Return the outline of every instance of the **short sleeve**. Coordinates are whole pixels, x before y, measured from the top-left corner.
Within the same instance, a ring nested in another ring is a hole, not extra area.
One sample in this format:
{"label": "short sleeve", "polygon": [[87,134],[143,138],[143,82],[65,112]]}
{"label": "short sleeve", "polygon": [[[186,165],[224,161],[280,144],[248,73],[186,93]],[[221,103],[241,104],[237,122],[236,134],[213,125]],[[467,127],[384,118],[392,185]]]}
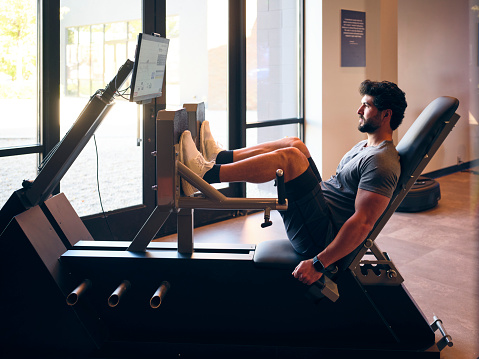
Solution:
{"label": "short sleeve", "polygon": [[400,169],[398,161],[391,161],[389,157],[379,153],[375,155],[365,158],[361,166],[361,179],[358,188],[383,195],[389,198],[391,198],[397,185],[400,172]]}

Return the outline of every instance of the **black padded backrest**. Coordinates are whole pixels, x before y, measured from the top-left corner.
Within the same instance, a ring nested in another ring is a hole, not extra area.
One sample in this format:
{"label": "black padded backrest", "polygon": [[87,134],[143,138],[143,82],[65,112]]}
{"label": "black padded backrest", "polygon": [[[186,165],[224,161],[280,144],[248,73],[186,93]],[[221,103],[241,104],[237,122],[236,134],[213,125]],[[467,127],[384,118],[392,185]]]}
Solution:
{"label": "black padded backrest", "polygon": [[[439,97],[430,103],[423,111],[411,126],[396,147],[400,156],[401,168],[401,174],[395,191],[388,206],[366,239],[375,239],[402,201],[411,187],[422,172],[454,126],[459,118],[455,113],[459,105],[459,101],[455,98],[451,97]],[[365,251],[362,245],[337,263],[342,270],[349,266],[354,266],[358,263]]]}
{"label": "black padded backrest", "polygon": [[[414,174],[426,154],[431,157],[437,152],[433,148],[436,140],[451,119],[459,105],[459,101],[455,98],[451,97],[439,97],[428,105],[408,130],[396,147],[401,159],[401,174],[396,191],[396,193],[403,188]],[[433,149],[434,153],[430,153]]]}

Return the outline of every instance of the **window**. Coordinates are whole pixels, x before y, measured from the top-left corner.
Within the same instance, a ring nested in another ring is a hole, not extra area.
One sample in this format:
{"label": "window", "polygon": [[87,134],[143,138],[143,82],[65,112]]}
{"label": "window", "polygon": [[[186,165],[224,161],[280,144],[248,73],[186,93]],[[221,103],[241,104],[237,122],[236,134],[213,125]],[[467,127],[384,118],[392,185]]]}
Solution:
{"label": "window", "polygon": [[19,1],[11,0],[0,1],[0,100],[2,111],[2,118],[0,125],[0,209],[15,189],[21,188],[23,179],[32,179],[36,178],[37,158],[36,153],[40,152],[37,104],[37,0],[31,0]]}
{"label": "window", "polygon": [[[60,128],[62,136],[68,131],[90,98],[98,89],[102,89],[111,81],[128,58],[134,61],[134,56],[138,33],[142,31],[141,11],[141,1],[130,1],[124,6],[118,6],[117,1],[102,1],[99,9],[95,1],[80,2],[72,0],[61,0],[62,15],[60,26],[62,35],[60,42],[62,59],[61,74]],[[120,97],[116,97],[114,106],[95,133],[95,137],[90,141],[61,181],[61,188],[80,216],[90,215],[104,211],[110,211],[143,203],[142,176],[143,172],[142,161],[143,154],[141,132],[142,107]],[[129,85],[129,78],[122,88],[126,89]],[[92,7],[96,9],[94,17],[91,12]]]}
{"label": "window", "polygon": [[[156,197],[152,187],[156,184],[155,161],[151,154],[155,149],[155,119],[157,111],[164,108],[177,109],[188,103],[205,102],[206,119],[210,121],[216,139],[226,148],[236,148],[286,136],[302,136],[301,69],[302,0],[271,1],[259,0],[86,0],[34,1],[4,0],[0,4],[0,28],[8,29],[13,15],[10,10],[21,10],[24,28],[16,34],[29,35],[22,38],[22,46],[4,31],[0,35],[2,54],[0,58],[0,99],[6,120],[0,121],[1,205],[21,184],[21,180],[36,178],[38,159],[46,157],[72,126],[92,95],[110,81],[127,58],[133,59],[138,32],[165,34],[170,39],[164,96],[151,104],[139,106],[117,97],[114,106],[95,133],[96,145],[93,138],[83,149],[61,180],[60,187],[95,239],[131,240],[155,207]],[[214,211],[211,215],[199,210],[195,212],[195,225],[227,218],[234,212]],[[235,183],[224,185],[221,191],[228,196],[245,196],[246,185]],[[248,187],[248,197],[275,195],[273,184],[265,184],[265,191]],[[40,47],[37,55],[36,3],[41,6]],[[37,61],[41,70],[37,87]],[[106,228],[111,226],[114,235]],[[100,189],[103,205],[99,200]]]}
{"label": "window", "polygon": [[[246,145],[250,146],[288,136],[302,137],[302,76],[301,71],[302,67],[301,18],[302,11],[301,2],[292,0],[287,1],[246,0],[246,69],[247,77],[246,88],[247,108],[246,121],[247,125],[246,140]],[[276,190],[270,182],[265,184],[247,184],[247,194],[251,197],[276,197]]]}
{"label": "window", "polygon": [[228,149],[227,77],[228,56],[228,2],[223,0],[171,0],[166,2],[167,7],[166,30],[166,37],[170,39],[170,44],[167,61],[166,80],[166,90],[167,108],[175,109],[180,108],[186,103],[205,102],[205,119],[210,122],[216,138],[224,147]]}
{"label": "window", "polygon": [[247,74],[247,123],[250,123],[301,117],[300,94],[301,79],[299,75],[300,63],[299,10],[297,1],[283,1],[249,0],[246,3]]}

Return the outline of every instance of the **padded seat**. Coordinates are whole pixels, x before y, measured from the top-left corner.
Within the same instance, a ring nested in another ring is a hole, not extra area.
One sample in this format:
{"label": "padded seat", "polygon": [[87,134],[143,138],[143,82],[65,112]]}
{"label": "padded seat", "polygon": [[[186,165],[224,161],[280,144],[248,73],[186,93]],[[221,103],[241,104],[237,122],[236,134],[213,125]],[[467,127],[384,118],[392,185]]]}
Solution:
{"label": "padded seat", "polygon": [[308,259],[308,258],[297,253],[293,248],[289,240],[287,239],[277,239],[275,240],[271,240],[260,242],[256,247],[254,254],[253,260],[256,266],[265,268],[278,269],[291,269],[291,271],[303,260]]}

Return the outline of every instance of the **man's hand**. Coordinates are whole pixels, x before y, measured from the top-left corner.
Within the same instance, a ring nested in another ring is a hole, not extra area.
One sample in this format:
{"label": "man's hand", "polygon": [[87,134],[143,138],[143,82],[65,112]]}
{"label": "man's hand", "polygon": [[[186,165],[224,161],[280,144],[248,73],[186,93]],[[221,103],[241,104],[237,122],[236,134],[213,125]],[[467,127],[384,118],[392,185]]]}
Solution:
{"label": "man's hand", "polygon": [[299,263],[298,265],[292,273],[294,277],[306,285],[310,285],[317,281],[321,278],[322,274],[323,273],[317,272],[313,266],[313,259],[309,259]]}

